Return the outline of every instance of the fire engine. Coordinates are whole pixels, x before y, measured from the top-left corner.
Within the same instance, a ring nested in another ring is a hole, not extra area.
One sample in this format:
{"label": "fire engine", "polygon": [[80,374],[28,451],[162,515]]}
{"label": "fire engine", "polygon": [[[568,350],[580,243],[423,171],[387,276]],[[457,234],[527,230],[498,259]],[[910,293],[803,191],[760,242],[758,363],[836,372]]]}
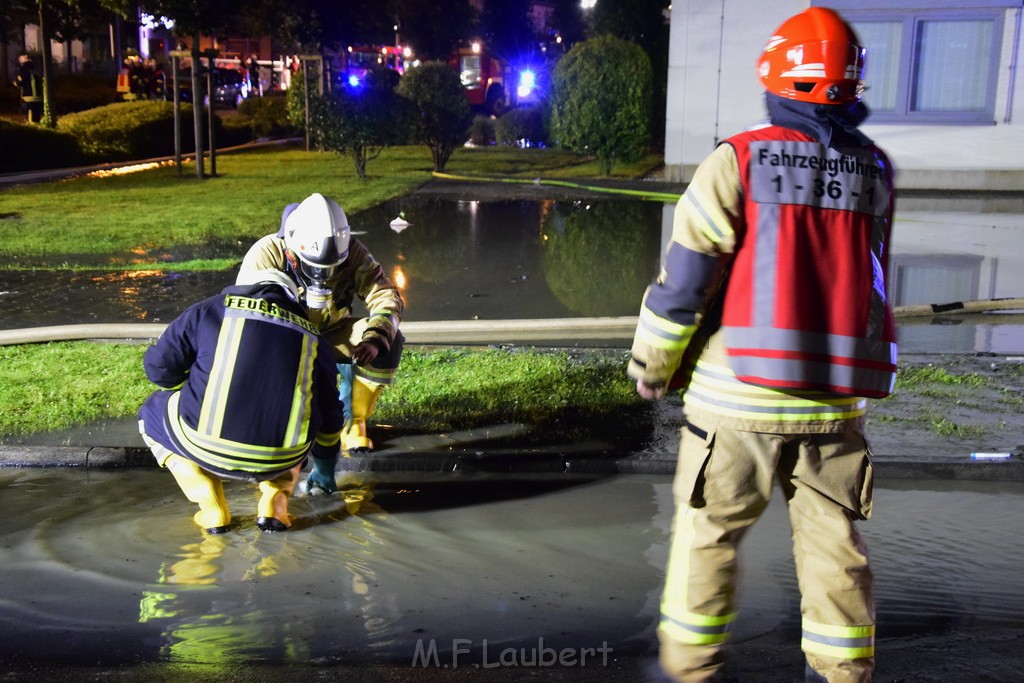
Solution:
{"label": "fire engine", "polygon": [[392,69],[403,75],[412,58],[412,52],[410,47],[381,45],[376,46],[362,45],[360,46],[349,46],[345,52],[340,57],[343,62],[342,79],[349,87],[359,87],[365,80],[367,74],[375,68],[384,67]]}
{"label": "fire engine", "polygon": [[529,68],[518,69],[504,60],[490,53],[482,43],[474,42],[468,47],[461,48],[450,58],[450,64],[459,71],[468,102],[475,109],[480,110],[489,115],[499,116],[511,107],[534,101],[538,95],[536,71]]}

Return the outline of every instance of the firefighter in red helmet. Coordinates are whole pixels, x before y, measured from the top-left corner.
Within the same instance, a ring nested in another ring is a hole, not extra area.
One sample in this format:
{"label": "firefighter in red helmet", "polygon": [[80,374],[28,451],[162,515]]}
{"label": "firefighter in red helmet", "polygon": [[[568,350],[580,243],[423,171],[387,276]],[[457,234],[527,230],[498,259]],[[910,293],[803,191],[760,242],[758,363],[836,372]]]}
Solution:
{"label": "firefighter in red helmet", "polygon": [[685,421],[674,488],[676,512],[658,630],[662,668],[679,681],[705,681],[719,672],[730,627],[735,620],[738,544],[766,507],[778,480],[789,510],[800,597],[807,680],[866,681],[873,674],[875,621],[872,578],[865,545],[854,524],[872,513],[872,467],[863,429],[867,398],[886,396],[894,386],[897,343],[885,285],[894,199],[893,169],[887,156],[857,129],[868,113],[861,98],[865,52],[851,28],[832,10],[816,6],[789,18],[771,35],[756,66],[763,86],[771,125],[728,137],[701,165],[677,206],[663,270],[644,295],[628,370],[642,396],[657,400],[671,387],[683,388]]}

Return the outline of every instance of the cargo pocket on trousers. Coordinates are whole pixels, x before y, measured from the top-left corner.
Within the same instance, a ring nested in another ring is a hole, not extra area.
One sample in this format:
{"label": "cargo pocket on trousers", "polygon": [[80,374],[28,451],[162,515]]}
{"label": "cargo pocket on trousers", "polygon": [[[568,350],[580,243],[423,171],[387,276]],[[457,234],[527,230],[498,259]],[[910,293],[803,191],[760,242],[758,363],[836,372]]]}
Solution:
{"label": "cargo pocket on trousers", "polygon": [[712,452],[715,436],[714,430],[707,432],[691,424],[686,424],[683,428],[674,487],[674,494],[677,502],[685,502],[697,509],[705,506],[704,493],[705,471]]}
{"label": "cargo pocket on trousers", "polygon": [[872,455],[869,443],[865,437],[864,442],[864,457],[860,474],[859,499],[860,506],[859,511],[860,514],[859,519],[865,520],[870,518],[872,513],[873,493],[873,470]]}

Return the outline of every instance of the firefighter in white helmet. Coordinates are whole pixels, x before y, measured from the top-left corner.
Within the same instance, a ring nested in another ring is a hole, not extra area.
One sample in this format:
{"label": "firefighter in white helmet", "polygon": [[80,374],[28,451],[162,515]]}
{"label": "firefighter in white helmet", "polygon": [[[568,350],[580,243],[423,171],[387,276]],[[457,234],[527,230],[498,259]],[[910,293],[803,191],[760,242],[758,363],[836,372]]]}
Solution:
{"label": "firefighter in white helmet", "polygon": [[872,579],[866,548],[854,522],[869,517],[872,505],[872,467],[863,429],[867,398],[886,396],[892,389],[896,366],[895,329],[885,289],[893,208],[893,169],[886,155],[856,128],[868,113],[860,101],[865,53],[852,29],[834,11],[814,6],[788,19],[772,34],[757,64],[771,124],[725,139],[699,167],[677,206],[662,273],[645,293],[628,370],[644,398],[659,399],[674,382],[683,387],[685,417],[674,489],[676,512],[658,630],[662,668],[679,681],[703,681],[715,678],[737,609],[738,545],[769,503],[776,480],[781,486],[792,525],[794,555],[801,597],[802,639],[808,681],[867,681],[873,672],[875,620]]}
{"label": "firefighter in white helmet", "polygon": [[[309,316],[335,349],[342,398],[346,406],[345,426],[341,438],[342,449],[352,453],[370,451],[374,446],[367,432],[367,423],[384,388],[393,383],[401,358],[404,338],[398,328],[405,308],[401,293],[363,244],[352,236],[346,215],[338,203],[315,192],[300,203],[285,206],[279,232],[261,238],[249,249],[240,267],[239,278],[244,278],[249,272],[270,268],[285,272],[295,281],[309,311]],[[335,493],[334,463],[314,458],[314,468],[309,478],[301,484],[300,490],[315,493]],[[357,317],[352,312],[357,299],[363,303],[368,313],[367,317]]]}

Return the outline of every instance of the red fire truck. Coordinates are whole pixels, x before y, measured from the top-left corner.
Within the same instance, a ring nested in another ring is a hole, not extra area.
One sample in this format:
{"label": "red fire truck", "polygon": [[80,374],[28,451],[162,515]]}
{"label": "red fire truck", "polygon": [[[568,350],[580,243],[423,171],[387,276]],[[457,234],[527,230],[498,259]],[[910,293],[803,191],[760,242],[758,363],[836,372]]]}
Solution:
{"label": "red fire truck", "polygon": [[518,68],[490,53],[482,43],[474,42],[470,46],[459,49],[449,60],[450,65],[459,71],[462,84],[465,90],[467,100],[472,107],[488,115],[499,116],[509,108],[517,105],[535,101],[537,94],[536,71],[528,68]]}

